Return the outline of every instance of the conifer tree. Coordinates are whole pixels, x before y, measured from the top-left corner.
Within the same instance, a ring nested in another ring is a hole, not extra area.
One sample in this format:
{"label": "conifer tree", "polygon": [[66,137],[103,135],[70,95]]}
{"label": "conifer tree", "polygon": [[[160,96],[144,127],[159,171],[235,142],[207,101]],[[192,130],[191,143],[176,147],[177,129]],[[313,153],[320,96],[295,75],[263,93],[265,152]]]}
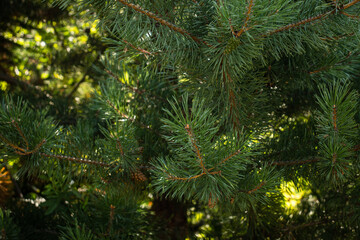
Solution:
{"label": "conifer tree", "polygon": [[[197,238],[230,239],[358,239],[360,234],[359,123],[360,58],[359,25],[360,0],[354,0],[268,0],[217,0],[156,1],[134,0],[64,0],[56,2],[62,7],[75,6],[95,18],[108,50],[101,58],[103,65],[94,69],[101,84],[94,92],[86,117],[77,119],[76,125],[63,126],[45,109],[35,109],[31,103],[18,98],[4,97],[0,111],[0,147],[3,163],[17,162],[22,166],[15,174],[20,178],[38,178],[47,184],[35,194],[43,200],[40,206],[29,209],[13,206],[1,211],[0,220],[1,236],[7,239],[23,238],[25,230],[36,214],[42,215],[44,223],[32,226],[49,231],[43,238],[66,239],[174,239]],[[306,189],[302,199],[292,211],[286,207],[286,191],[290,189],[291,182],[298,189]]]}

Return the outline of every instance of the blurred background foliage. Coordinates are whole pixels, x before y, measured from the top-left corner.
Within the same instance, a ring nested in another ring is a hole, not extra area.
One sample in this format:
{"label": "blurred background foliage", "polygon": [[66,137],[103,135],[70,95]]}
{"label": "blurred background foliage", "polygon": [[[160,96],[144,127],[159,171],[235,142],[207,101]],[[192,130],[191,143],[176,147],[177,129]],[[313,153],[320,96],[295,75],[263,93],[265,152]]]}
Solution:
{"label": "blurred background foliage", "polygon": [[76,111],[90,96],[90,90],[97,86],[96,73],[93,67],[99,64],[99,58],[105,48],[96,29],[96,22],[88,20],[92,17],[84,12],[79,12],[72,7],[62,10],[54,6],[51,1],[36,0],[32,1],[18,0],[0,2],[0,81],[1,93],[10,92],[15,95],[19,95],[33,103],[36,107],[52,105],[51,112],[63,124],[71,124],[80,111]]}

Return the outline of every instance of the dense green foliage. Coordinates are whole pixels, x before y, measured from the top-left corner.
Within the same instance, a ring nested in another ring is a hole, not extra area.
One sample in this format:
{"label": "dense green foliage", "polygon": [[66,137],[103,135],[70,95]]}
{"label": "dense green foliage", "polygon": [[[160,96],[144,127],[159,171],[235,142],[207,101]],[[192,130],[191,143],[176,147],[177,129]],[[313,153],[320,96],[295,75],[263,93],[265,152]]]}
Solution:
{"label": "dense green foliage", "polygon": [[[8,63],[2,70],[6,76],[0,79],[7,82],[0,110],[0,148],[2,168],[0,192],[8,201],[4,201],[0,217],[1,239],[183,239],[188,238],[235,239],[356,239],[360,237],[359,125],[360,29],[360,0],[308,1],[272,0],[268,1],[242,0],[156,1],[134,0],[59,0],[54,3],[66,13],[57,19],[42,17],[34,19],[30,28],[37,28],[34,38],[50,38],[49,43],[33,41],[27,46],[6,45]],[[16,23],[2,25],[5,33],[0,40],[14,41],[30,30],[16,30]],[[7,15],[11,21],[19,21],[34,13],[12,13]],[[36,53],[42,64],[31,65],[31,53],[35,43],[38,48]],[[90,27],[86,21],[96,21],[97,30],[81,32],[80,27]],[[48,24],[52,34],[40,31],[39,20]],[[75,37],[71,28],[79,25],[79,35]],[[102,37],[102,45],[96,38],[97,34]],[[65,14],[78,13],[72,18]],[[92,93],[86,92],[90,85]]]}

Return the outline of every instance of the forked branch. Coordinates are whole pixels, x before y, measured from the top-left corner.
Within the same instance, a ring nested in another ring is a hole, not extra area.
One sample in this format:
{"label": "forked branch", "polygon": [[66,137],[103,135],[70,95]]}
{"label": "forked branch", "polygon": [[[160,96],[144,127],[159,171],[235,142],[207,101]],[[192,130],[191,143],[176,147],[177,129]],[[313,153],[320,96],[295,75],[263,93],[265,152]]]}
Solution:
{"label": "forked branch", "polygon": [[249,4],[247,8],[246,17],[243,25],[241,29],[236,35],[236,37],[240,37],[247,29],[247,28],[250,18],[254,4],[254,0],[249,0]]}
{"label": "forked branch", "polygon": [[44,139],[39,143],[35,146],[33,150],[29,150],[29,145],[27,140],[25,136],[16,122],[17,121],[12,120],[12,123],[15,127],[19,133],[26,145],[26,148],[23,148],[18,146],[10,141],[0,134],[0,139],[13,149],[16,154],[26,156],[24,155],[29,155],[37,152],[40,148],[46,141],[46,139]]}

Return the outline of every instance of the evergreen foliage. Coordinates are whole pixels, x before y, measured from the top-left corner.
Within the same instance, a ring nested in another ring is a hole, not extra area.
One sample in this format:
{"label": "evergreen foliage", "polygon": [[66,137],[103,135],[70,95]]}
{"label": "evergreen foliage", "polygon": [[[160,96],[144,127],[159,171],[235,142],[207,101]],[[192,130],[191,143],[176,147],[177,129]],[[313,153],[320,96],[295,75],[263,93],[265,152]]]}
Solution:
{"label": "evergreen foliage", "polygon": [[[360,0],[308,1],[272,0],[268,1],[222,0],[151,1],[139,0],[57,0],[56,4],[63,9],[74,7],[96,21],[106,47],[105,53],[97,52],[95,59],[86,64],[85,75],[92,73],[96,83],[91,98],[70,123],[51,111],[52,107],[62,103],[44,99],[48,106],[40,109],[36,101],[8,96],[3,98],[0,113],[0,140],[1,166],[6,166],[17,180],[32,179],[34,189],[25,196],[13,196],[0,213],[1,238],[10,239],[175,239],[196,238],[229,239],[356,239],[360,237],[359,162],[360,140],[359,136],[360,46]],[[37,238],[27,236],[29,231],[35,231],[47,230]]]}

